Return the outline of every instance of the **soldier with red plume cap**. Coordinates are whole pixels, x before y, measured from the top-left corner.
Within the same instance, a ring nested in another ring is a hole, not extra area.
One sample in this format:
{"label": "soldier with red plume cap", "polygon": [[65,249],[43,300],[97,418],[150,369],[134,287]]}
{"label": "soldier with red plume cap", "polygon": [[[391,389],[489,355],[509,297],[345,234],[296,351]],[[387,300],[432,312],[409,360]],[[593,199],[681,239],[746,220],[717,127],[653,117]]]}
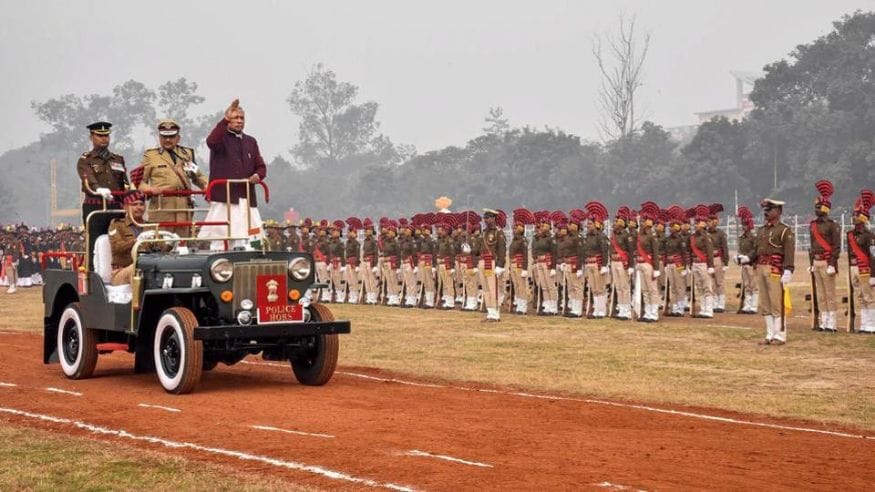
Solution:
{"label": "soldier with red plume cap", "polygon": [[435,271],[437,252],[437,244],[432,237],[432,224],[434,220],[434,214],[422,214],[419,220],[420,239],[418,246],[418,255],[419,281],[422,286],[424,298],[423,299],[422,307],[427,308],[435,308]]}
{"label": "soldier with red plume cap", "polygon": [[[593,297],[593,318],[601,319],[607,316],[607,296],[605,280],[606,276],[609,272],[610,255],[609,250],[609,241],[603,231],[604,224],[609,215],[606,207],[599,202],[592,201],[587,203],[584,207],[587,211],[587,234],[581,245],[581,255],[584,266],[584,272],[589,289]],[[580,304],[572,306],[572,311],[582,309],[582,298]]]}
{"label": "soldier with red plume cap", "polygon": [[365,304],[375,305],[378,301],[379,289],[378,275],[380,271],[379,259],[380,255],[377,238],[375,238],[375,230],[373,222],[370,218],[365,218],[362,224],[364,231],[364,238],[361,245],[361,257],[362,261],[360,271],[364,290],[365,290]]}
{"label": "soldier with red plume cap", "polygon": [[860,333],[875,334],[875,296],[873,290],[875,283],[872,273],[875,269],[875,236],[868,228],[871,207],[875,204],[875,193],[871,190],[863,190],[854,207],[854,227],[847,235],[850,268],[851,284],[855,298],[855,309],[860,312],[861,321],[859,329]]}
{"label": "soldier with red plume cap", "polygon": [[551,222],[549,212],[543,211],[535,214],[538,221],[538,231],[532,240],[532,256],[535,263],[533,267],[533,274],[536,286],[540,291],[541,304],[540,308],[543,315],[553,315],[558,314],[558,290],[556,286],[556,244],[551,233]]}
{"label": "soldier with red plume cap", "polygon": [[678,317],[683,316],[684,310],[683,302],[686,286],[685,277],[689,274],[685,264],[688,256],[688,245],[681,233],[681,223],[687,219],[684,209],[677,205],[673,205],[667,210],[669,230],[669,235],[664,239],[662,253],[665,260],[664,270],[668,281],[669,295],[667,299],[669,306],[669,316]]}
{"label": "soldier with red plume cap", "polygon": [[635,245],[627,228],[627,222],[630,217],[630,211],[628,206],[622,206],[617,211],[610,242],[612,289],[616,296],[616,303],[617,309],[616,318],[626,320],[631,319],[631,276],[634,272]]}
{"label": "soldier with red plume cap", "polygon": [[456,253],[455,242],[451,236],[455,219],[454,214],[444,213],[439,213],[437,227],[436,252],[437,256],[436,260],[439,283],[439,288],[437,292],[441,295],[441,309],[449,310],[453,309],[456,295],[456,283],[454,278]]}
{"label": "soldier with red plume cap", "polygon": [[344,277],[346,261],[344,244],[341,237],[344,229],[344,222],[341,220],[335,220],[328,227],[329,232],[327,262],[329,266],[329,275],[331,282],[331,287],[334,302],[342,303],[345,302],[347,286]]}
{"label": "soldier with red plume cap", "polygon": [[362,283],[360,279],[361,270],[360,265],[360,257],[361,245],[358,240],[358,233],[363,227],[362,221],[355,217],[350,217],[345,221],[348,227],[347,238],[344,248],[345,265],[342,269],[343,277],[348,293],[348,298],[347,302],[351,304],[358,304],[360,297],[360,291]]}
{"label": "soldier with red plume cap", "polygon": [[525,225],[534,225],[536,221],[534,214],[525,208],[520,208],[513,211],[513,237],[508,248],[510,261],[510,277],[513,289],[514,299],[514,312],[518,314],[527,314],[530,295],[528,284],[528,258],[529,254],[528,241],[525,235]]}
{"label": "soldier with red plume cap", "polygon": [[386,304],[389,306],[400,306],[401,301],[400,296],[400,283],[399,278],[401,271],[401,253],[399,244],[396,238],[397,230],[397,223],[392,220],[388,219],[383,224],[382,228],[384,232],[384,236],[381,240],[380,245],[380,249],[382,269],[382,276],[385,286],[387,299]]}
{"label": "soldier with red plume cap", "polygon": [[653,226],[659,212],[659,207],[653,202],[644,202],[639,213],[641,220],[641,230],[637,233],[635,241],[636,247],[636,267],[642,282],[641,290],[643,295],[644,309],[639,321],[648,322],[658,322],[659,292],[656,280],[661,274],[660,269],[660,254],[658,246],[658,240],[653,233]]}
{"label": "soldier with red plume cap", "polygon": [[832,183],[827,180],[819,180],[814,184],[820,195],[815,199],[815,210],[816,218],[810,224],[810,232],[811,236],[809,254],[810,264],[809,271],[812,275],[816,297],[815,304],[819,311],[820,315],[813,328],[818,331],[836,332],[836,280],[838,268],[838,261],[841,250],[841,237],[840,229],[837,223],[828,217],[831,205],[831,197],[834,191]]}
{"label": "soldier with red plume cap", "polygon": [[750,264],[750,259],[753,254],[755,247],[755,239],[753,215],[748,207],[744,206],[738,208],[737,215],[742,226],[743,232],[738,239],[738,255],[736,259],[737,263],[741,266],[741,280],[744,293],[742,304],[739,311],[744,314],[756,314],[758,307],[758,286],[755,280],[755,273],[753,265]]}
{"label": "soldier with red plume cap", "polygon": [[711,237],[714,253],[714,264],[713,283],[715,298],[713,309],[714,312],[721,313],[725,312],[725,300],[726,300],[724,279],[725,273],[728,269],[728,238],[725,232],[718,227],[720,222],[719,215],[724,209],[722,204],[715,203],[708,206],[709,215],[708,220],[708,232]]}
{"label": "soldier with red plume cap", "polygon": [[695,208],[695,231],[690,238],[691,268],[697,296],[699,300],[699,313],[692,313],[695,317],[708,318],[713,318],[715,303],[714,277],[715,267],[713,237],[709,234],[708,227],[710,212],[708,206],[698,204]]}
{"label": "soldier with red plume cap", "polygon": [[502,230],[497,227],[496,221],[499,215],[498,211],[490,209],[484,209],[483,214],[485,229],[479,239],[480,245],[480,258],[478,264],[482,277],[482,294],[487,313],[484,322],[500,322],[499,295],[500,279],[505,271],[506,255],[506,239]]}

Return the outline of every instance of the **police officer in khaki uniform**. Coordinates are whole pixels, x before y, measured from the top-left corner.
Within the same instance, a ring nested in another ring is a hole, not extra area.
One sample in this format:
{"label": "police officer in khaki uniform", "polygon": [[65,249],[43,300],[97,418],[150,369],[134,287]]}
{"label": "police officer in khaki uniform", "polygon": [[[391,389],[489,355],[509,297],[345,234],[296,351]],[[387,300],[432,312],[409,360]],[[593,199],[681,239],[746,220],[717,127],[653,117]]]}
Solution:
{"label": "police officer in khaki uniform", "polygon": [[875,268],[875,237],[868,227],[870,216],[870,209],[875,201],[875,194],[870,190],[863,190],[854,207],[854,228],[847,233],[848,252],[850,260],[850,278],[856,305],[856,312],[860,313],[860,321],[859,332],[866,334],[875,334],[875,295],[873,295],[873,287],[875,283],[872,273]]}
{"label": "police officer in khaki uniform", "polygon": [[[140,191],[131,191],[124,198],[125,217],[121,219],[113,219],[110,224],[108,233],[112,254],[112,285],[117,286],[131,283],[134,265],[131,253],[137,238],[142,230],[136,224],[143,223],[143,216],[145,211],[144,196]],[[141,251],[150,248],[146,245],[142,245]]]}
{"label": "police officer in khaki uniform", "polygon": [[659,242],[653,232],[653,226],[660,209],[654,202],[644,202],[639,213],[642,220],[641,231],[635,235],[636,255],[636,268],[642,284],[641,289],[644,307],[642,315],[638,320],[645,322],[658,322],[659,293],[656,281],[661,274]]}
{"label": "police officer in khaki uniform", "polygon": [[699,313],[692,313],[694,317],[713,318],[716,301],[714,285],[715,260],[713,236],[707,231],[710,211],[706,205],[697,205],[696,210],[696,226],[695,233],[690,236],[691,268],[696,295],[699,305]]}
{"label": "police officer in khaki uniform", "polygon": [[358,231],[364,227],[362,223],[357,217],[350,217],[345,220],[348,227],[347,238],[344,248],[345,265],[341,268],[348,293],[348,303],[355,304],[359,303],[362,281],[360,275],[362,273],[360,267],[361,245],[358,240]]}
{"label": "police officer in khaki uniform", "polygon": [[[160,146],[146,150],[143,157],[143,178],[137,189],[151,196],[148,208],[148,217],[150,222],[178,222],[187,223],[192,221],[193,200],[191,196],[161,196],[161,192],[170,192],[191,190],[193,184],[202,189],[206,187],[208,182],[207,177],[200,171],[195,160],[195,151],[191,148],[180,146],[180,127],[174,120],[166,119],[159,122],[158,129]],[[168,226],[161,229],[172,231],[183,237],[192,236],[191,226]]]}
{"label": "police officer in khaki uniform", "polygon": [[617,319],[627,320],[631,319],[631,276],[634,272],[635,245],[632,241],[632,237],[626,228],[626,222],[630,216],[630,209],[626,206],[621,206],[617,212],[610,240],[611,270],[611,279],[612,289],[616,298],[616,315]]}
{"label": "police officer in khaki uniform", "polygon": [[113,197],[112,192],[125,191],[128,187],[128,179],[126,171],[124,157],[109,151],[110,137],[112,124],[107,122],[96,122],[86,126],[90,131],[90,137],[93,147],[91,151],[83,153],[77,163],[77,171],[81,182],[81,189],[85,196],[82,206],[82,214],[83,224],[86,224],[87,217],[91,212],[104,209],[104,202],[107,209],[121,209],[120,199]]}
{"label": "police officer in khaki uniform", "polygon": [[[784,202],[773,199],[764,199],[761,203],[764,213],[765,223],[757,232],[756,247],[753,257],[749,258],[750,263],[756,264],[756,275],[759,286],[760,298],[760,312],[764,316],[766,327],[766,337],[760,344],[782,345],[786,343],[787,335],[783,311],[783,288],[791,281],[794,268],[795,236],[791,228],[780,221]],[[745,258],[741,258],[742,264],[746,264]]]}
{"label": "police officer in khaki uniform", "polygon": [[496,219],[499,213],[492,209],[483,209],[484,215],[485,229],[479,239],[480,257],[478,263],[478,267],[482,275],[483,300],[486,307],[487,315],[483,322],[500,322],[500,313],[498,301],[498,278],[505,272],[506,250],[506,239],[503,231],[496,226]]}
{"label": "police officer in khaki uniform", "polygon": [[527,314],[530,295],[528,282],[529,274],[529,247],[525,232],[526,225],[534,225],[536,220],[532,212],[524,208],[520,208],[513,211],[513,218],[514,222],[512,239],[508,248],[510,263],[510,275],[514,296],[515,314]]}
{"label": "police officer in khaki uniform", "polygon": [[379,293],[379,283],[378,279],[380,271],[380,253],[377,240],[374,236],[375,231],[373,221],[369,218],[365,218],[362,225],[364,230],[364,237],[361,247],[362,263],[360,272],[363,285],[366,292],[365,303],[372,305],[377,304]]}

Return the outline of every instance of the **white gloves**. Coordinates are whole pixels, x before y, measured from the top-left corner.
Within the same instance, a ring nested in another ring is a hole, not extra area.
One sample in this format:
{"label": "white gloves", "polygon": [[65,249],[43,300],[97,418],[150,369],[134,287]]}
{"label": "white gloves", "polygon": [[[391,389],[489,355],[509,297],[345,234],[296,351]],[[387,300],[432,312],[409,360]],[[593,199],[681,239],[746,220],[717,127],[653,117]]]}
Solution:
{"label": "white gloves", "polygon": [[479,268],[476,268],[476,267],[472,269],[472,272],[476,274],[477,273],[479,272]]}
{"label": "white gloves", "polygon": [[360,267],[356,266],[354,271],[356,272],[354,273],[359,273],[360,271]]}
{"label": "white gloves", "polygon": [[708,267],[707,269],[707,273],[709,274],[713,274],[715,273],[715,269],[712,267]]}
{"label": "white gloves", "polygon": [[346,266],[341,266],[340,268],[340,272],[343,273],[346,271]]}
{"label": "white gloves", "polygon": [[582,277],[584,272],[582,270],[578,270],[576,273],[576,275],[579,279],[580,278]]}
{"label": "white gloves", "polygon": [[830,265],[827,268],[827,274],[830,275],[835,275],[836,273],[836,269],[834,266]]}
{"label": "white gloves", "polygon": [[602,274],[606,274],[609,272],[609,268],[606,266],[602,266],[600,270],[601,275]]}
{"label": "white gloves", "polygon": [[809,266],[807,269],[807,270],[809,273],[813,273],[814,272],[814,268],[813,266]]}
{"label": "white gloves", "polygon": [[522,270],[520,273],[520,277],[522,278],[526,278],[528,275],[528,271],[526,270]]}
{"label": "white gloves", "polygon": [[656,279],[660,277],[661,275],[661,271],[658,270],[654,270],[653,274],[653,278]]}
{"label": "white gloves", "polygon": [[875,277],[870,277],[869,281],[869,285],[871,286],[875,286]]}
{"label": "white gloves", "polygon": [[555,269],[551,269],[550,272],[549,271],[551,277],[556,275],[556,271]]}
{"label": "white gloves", "polygon": [[497,275],[501,275],[504,273],[505,269],[506,268],[496,266],[495,269],[495,274]]}
{"label": "white gloves", "polygon": [[728,270],[728,266],[723,266],[722,269],[723,272],[727,272]]}
{"label": "white gloves", "polygon": [[681,272],[681,276],[684,277],[688,275],[689,271],[690,270],[684,269]]}
{"label": "white gloves", "polygon": [[627,274],[631,276],[634,275],[635,269],[633,268],[628,268],[627,270]]}
{"label": "white gloves", "polygon": [[453,268],[449,270],[450,275],[451,274],[455,274],[455,270],[456,272],[455,268]]}
{"label": "white gloves", "polygon": [[103,187],[98,187],[95,191],[96,194],[100,195],[106,200],[111,200],[112,198],[112,194],[110,189]]}
{"label": "white gloves", "polygon": [[750,260],[749,256],[745,255],[740,255],[736,257],[738,264],[744,265],[749,264]]}
{"label": "white gloves", "polygon": [[418,267],[414,267],[413,272],[414,275],[419,273],[419,269]]}
{"label": "white gloves", "polygon": [[401,275],[401,270],[400,268],[395,270],[396,275]]}
{"label": "white gloves", "polygon": [[791,280],[792,276],[792,272],[788,270],[784,270],[780,280],[783,285],[784,285],[788,284]]}
{"label": "white gloves", "polygon": [[372,267],[371,269],[372,273],[376,274],[377,272],[378,274],[378,268],[376,267]]}

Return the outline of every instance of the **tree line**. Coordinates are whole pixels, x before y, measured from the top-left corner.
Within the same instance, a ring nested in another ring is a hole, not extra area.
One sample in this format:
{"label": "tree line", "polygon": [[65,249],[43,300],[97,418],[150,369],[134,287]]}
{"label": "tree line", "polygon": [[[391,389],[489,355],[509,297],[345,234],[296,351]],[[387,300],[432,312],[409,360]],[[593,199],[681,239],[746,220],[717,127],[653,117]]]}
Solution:
{"label": "tree line", "polygon": [[[282,219],[282,212],[292,206],[303,215],[318,218],[400,216],[433,209],[434,198],[445,195],[454,199],[453,209],[490,207],[508,210],[521,206],[536,210],[580,208],[588,200],[601,200],[612,210],[625,203],[635,207],[649,199],[664,205],[723,202],[730,211],[737,195],[740,204],[754,205],[765,195],[787,200],[787,212],[809,214],[816,192],[812,184],[823,177],[835,183],[834,209],[850,208],[861,188],[875,185],[875,13],[858,11],[835,22],[832,32],[793,49],[787,58],[768,64],[750,95],[756,109],[742,122],[718,118],[700,125],[694,139],[682,146],[659,124],[647,120],[635,129],[603,142],[588,141],[557,128],[513,127],[500,107],[489,108],[483,131],[464,144],[420,153],[412,146],[396,143],[380,131],[377,102],[359,100],[357,86],[339,79],[332,70],[318,63],[292,87],[286,101],[290,112],[300,119],[297,141],[290,149],[261,149],[269,159],[268,183],[272,185],[271,203],[261,207],[263,217]],[[180,77],[152,89],[134,80],[118,85],[109,95],[66,95],[32,104],[35,112],[52,129],[33,144],[0,155],[0,171],[5,176],[0,189],[0,223],[21,220],[42,224],[47,216],[49,160],[59,160],[59,206],[77,207],[78,191],[74,162],[88,146],[84,125],[104,116],[114,123],[113,148],[127,157],[129,169],[136,165],[143,149],[135,148],[135,130],[149,128],[162,116],[177,119],[185,130],[184,143],[200,142],[221,114],[193,115],[204,98],[197,94],[197,84]]]}

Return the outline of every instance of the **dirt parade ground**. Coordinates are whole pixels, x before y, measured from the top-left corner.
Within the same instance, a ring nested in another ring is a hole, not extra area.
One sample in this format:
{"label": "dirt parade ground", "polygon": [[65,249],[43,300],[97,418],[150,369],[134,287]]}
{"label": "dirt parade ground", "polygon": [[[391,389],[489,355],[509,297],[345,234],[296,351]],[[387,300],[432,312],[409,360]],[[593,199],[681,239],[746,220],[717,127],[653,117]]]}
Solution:
{"label": "dirt parade ground", "polygon": [[41,364],[42,338],[37,334],[3,331],[0,335],[0,419],[11,424],[100,439],[281,478],[312,488],[386,488],[398,490],[545,489],[598,488],[625,489],[746,489],[764,487],[775,489],[867,489],[875,480],[875,434],[797,421],[766,419],[717,410],[615,402],[459,384],[433,383],[382,371],[342,366],[326,387],[298,386],[287,365],[251,358],[233,367],[222,366],[206,374],[196,393],[178,398],[163,393],[152,374],[134,375],[131,355],[117,352],[100,357],[95,378],[77,381],[66,380],[57,366]]}

